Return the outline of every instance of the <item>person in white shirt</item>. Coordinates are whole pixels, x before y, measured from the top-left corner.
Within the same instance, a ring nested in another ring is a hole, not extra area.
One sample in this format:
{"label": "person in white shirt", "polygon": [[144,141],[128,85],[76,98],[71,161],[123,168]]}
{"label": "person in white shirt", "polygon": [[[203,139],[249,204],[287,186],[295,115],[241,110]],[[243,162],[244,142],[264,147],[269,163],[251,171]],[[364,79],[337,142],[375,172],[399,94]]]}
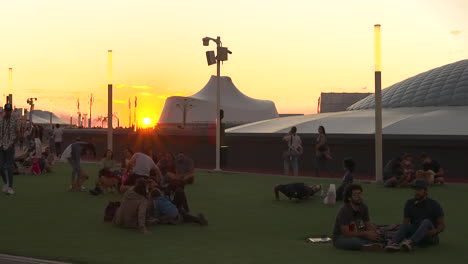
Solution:
{"label": "person in white shirt", "polygon": [[145,153],[140,152],[136,152],[132,157],[129,162],[127,166],[127,171],[129,174],[128,178],[122,184],[120,191],[124,192],[130,188],[131,186],[135,185],[137,178],[148,178],[153,175],[159,179],[161,179],[162,175],[158,167],[151,157],[148,155],[152,150],[149,148],[145,150]]}
{"label": "person in white shirt", "polygon": [[292,127],[290,131],[283,137],[283,141],[286,141],[288,145],[288,149],[283,153],[284,173],[285,175],[289,175],[289,169],[291,165],[292,167],[294,176],[298,176],[298,158],[303,152],[302,142],[300,137],[296,134],[297,130],[297,127]]}
{"label": "person in white shirt", "polygon": [[53,132],[53,136],[55,145],[55,152],[58,158],[59,158],[62,153],[62,149],[63,133],[63,129],[59,127],[61,126],[58,124],[57,123]]}

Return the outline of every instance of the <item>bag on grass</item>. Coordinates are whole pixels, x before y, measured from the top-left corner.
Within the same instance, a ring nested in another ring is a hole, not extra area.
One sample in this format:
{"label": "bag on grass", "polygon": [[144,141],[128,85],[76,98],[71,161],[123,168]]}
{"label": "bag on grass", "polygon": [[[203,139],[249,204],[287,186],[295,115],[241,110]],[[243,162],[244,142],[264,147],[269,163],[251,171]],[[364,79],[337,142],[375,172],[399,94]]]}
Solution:
{"label": "bag on grass", "polygon": [[122,202],[116,201],[110,201],[106,207],[105,209],[104,216],[104,221],[107,222],[112,222],[118,208],[120,207],[121,203]]}
{"label": "bag on grass", "polygon": [[323,201],[324,201],[324,204],[329,205],[334,205],[336,202],[336,189],[335,184],[330,184],[330,186],[326,196]]}

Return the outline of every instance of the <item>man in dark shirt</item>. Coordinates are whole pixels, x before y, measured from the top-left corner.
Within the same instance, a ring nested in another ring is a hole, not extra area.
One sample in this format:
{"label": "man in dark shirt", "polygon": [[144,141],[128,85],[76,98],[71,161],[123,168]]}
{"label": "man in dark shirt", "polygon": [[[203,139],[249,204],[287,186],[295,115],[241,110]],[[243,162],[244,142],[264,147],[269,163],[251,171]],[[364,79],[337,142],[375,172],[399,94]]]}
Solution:
{"label": "man in dark shirt", "polygon": [[426,154],[422,153],[420,157],[420,160],[422,164],[422,170],[425,171],[430,171],[434,172],[434,184],[443,184],[444,182],[444,171],[436,160],[434,160]]}
{"label": "man in dark shirt", "polygon": [[381,239],[374,226],[370,221],[368,207],[363,202],[363,190],[361,186],[357,184],[351,184],[346,187],[344,194],[344,200],[345,204],[341,207],[336,217],[333,233],[333,244],[337,249],[354,250],[374,250],[382,248],[382,244],[378,243]]}
{"label": "man in dark shirt", "polygon": [[400,251],[400,248],[406,251],[411,251],[414,246],[420,244],[438,244],[439,240],[438,234],[442,232],[445,228],[444,212],[440,204],[436,201],[428,197],[427,183],[425,179],[417,179],[413,185],[415,192],[415,198],[409,199],[406,203],[404,210],[404,216],[403,223],[397,233],[392,239],[385,249],[390,252]]}
{"label": "man in dark shirt", "polygon": [[301,200],[309,198],[309,196],[312,196],[317,192],[322,190],[322,185],[306,185],[303,183],[292,183],[288,184],[279,184],[275,186],[274,191],[276,200],[279,200],[279,191],[290,199],[295,198]]}

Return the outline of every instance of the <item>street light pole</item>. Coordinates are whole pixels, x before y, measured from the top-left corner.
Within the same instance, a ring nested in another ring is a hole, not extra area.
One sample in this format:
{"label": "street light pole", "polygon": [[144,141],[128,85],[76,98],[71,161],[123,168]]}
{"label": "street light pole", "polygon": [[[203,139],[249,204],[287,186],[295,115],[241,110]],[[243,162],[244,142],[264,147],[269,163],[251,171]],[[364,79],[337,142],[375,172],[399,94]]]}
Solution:
{"label": "street light pole", "polygon": [[[220,66],[221,62],[218,58],[217,60],[217,76],[216,89],[217,93],[216,104],[216,165],[215,170],[217,171],[221,171],[220,164],[220,112]],[[218,36],[216,40],[217,46],[217,56],[219,56],[220,52],[221,43],[220,36]]]}
{"label": "street light pole", "polygon": [[108,50],[108,117],[107,122],[108,120],[107,143],[107,148],[112,151],[113,151],[113,124],[112,126],[113,116],[112,110],[113,102],[113,95],[112,74],[112,50]]}
{"label": "street light pole", "polygon": [[376,183],[383,183],[383,174],[382,135],[382,106],[381,83],[381,49],[380,28],[380,24],[376,24],[374,27],[374,33],[375,55],[375,163]]}

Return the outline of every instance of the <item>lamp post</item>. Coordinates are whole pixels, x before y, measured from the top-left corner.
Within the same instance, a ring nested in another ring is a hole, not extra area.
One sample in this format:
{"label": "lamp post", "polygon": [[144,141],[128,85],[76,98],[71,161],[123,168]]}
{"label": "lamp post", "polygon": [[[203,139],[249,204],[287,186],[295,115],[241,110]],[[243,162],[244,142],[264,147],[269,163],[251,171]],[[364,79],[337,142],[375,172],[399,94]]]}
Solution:
{"label": "lamp post", "polygon": [[91,128],[92,126],[92,106],[94,102],[94,97],[92,93],[91,92],[89,99],[90,110],[89,115],[88,128]]}
{"label": "lamp post", "polygon": [[221,61],[228,61],[228,53],[231,54],[233,53],[226,48],[228,47],[222,47],[222,43],[219,35],[216,39],[208,37],[202,39],[204,46],[209,46],[209,40],[214,41],[217,45],[217,53],[215,58],[213,51],[207,51],[206,53],[208,65],[214,64],[216,61],[217,67],[217,74],[216,89],[217,93],[216,100],[216,165],[215,170],[220,172],[220,132],[221,128],[220,112],[220,69]]}
{"label": "lamp post", "polygon": [[9,93],[7,99],[7,103],[11,104],[13,107],[13,100],[12,96],[13,97],[12,93],[13,89],[12,78],[12,68],[9,68],[9,91],[8,91]]}
{"label": "lamp post", "polygon": [[186,98],[179,104],[176,104],[176,105],[182,112],[183,117],[182,119],[183,123],[182,124],[182,128],[185,128],[186,122],[186,120],[187,112],[194,106],[190,103],[194,100],[190,100]]}
{"label": "lamp post", "polygon": [[112,119],[113,113],[112,114],[113,99],[113,95],[112,74],[112,50],[108,50],[108,111],[107,120],[108,124],[107,135],[107,148],[112,151],[113,149],[113,128],[112,124],[113,118]]}
{"label": "lamp post", "polygon": [[374,27],[375,63],[375,163],[376,183],[383,183],[383,173],[382,140],[382,106],[381,83],[381,49],[380,28],[380,24],[376,24]]}

